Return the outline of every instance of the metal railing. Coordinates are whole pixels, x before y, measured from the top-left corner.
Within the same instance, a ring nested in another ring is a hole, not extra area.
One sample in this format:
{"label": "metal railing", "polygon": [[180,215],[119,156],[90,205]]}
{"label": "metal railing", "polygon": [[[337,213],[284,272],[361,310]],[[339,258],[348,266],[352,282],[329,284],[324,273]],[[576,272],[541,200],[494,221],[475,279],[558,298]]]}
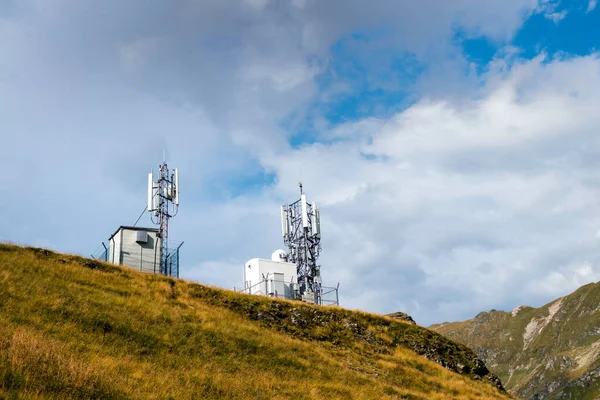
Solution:
{"label": "metal railing", "polygon": [[[274,277],[269,277],[270,273],[259,282],[254,284],[247,282],[241,287],[234,287],[233,291],[240,293],[264,295],[276,298],[282,298],[292,300],[302,300],[302,296],[299,295],[298,290],[298,285],[291,280],[287,283],[290,287],[291,296],[285,296],[285,293],[281,294],[276,291],[272,292],[269,292],[269,287],[273,287]],[[323,305],[333,306],[331,305],[339,306],[339,283],[334,286],[329,286],[321,285],[320,287],[321,291],[318,297],[320,298],[322,306]]]}
{"label": "metal railing", "polygon": [[[263,280],[252,285],[250,281],[244,283],[243,287],[234,287],[234,291],[240,293],[265,295],[271,297],[280,298],[295,299],[297,296],[297,285],[292,278],[289,282],[283,281],[276,281],[274,274],[268,273],[267,276],[263,276]],[[275,290],[270,291],[269,288],[275,287],[274,282],[282,283],[285,285],[287,284],[290,290],[290,296],[286,296],[285,293],[279,293]]]}
{"label": "metal railing", "polygon": [[[179,269],[180,265],[179,261],[180,255],[180,249],[184,242],[170,244],[177,247],[169,247],[164,270],[164,274],[173,277],[179,278]],[[104,243],[90,256],[94,259],[108,262],[108,249]],[[132,258],[134,258],[136,265],[138,260],[150,264],[154,261],[159,262],[160,258],[155,256],[148,258],[148,256],[133,257],[129,256],[130,262]],[[160,271],[158,264],[156,267],[155,273],[159,273]],[[130,267],[134,267],[128,263],[127,263]]]}
{"label": "metal railing", "polygon": [[104,243],[103,241],[100,246],[98,248],[91,256],[94,259],[104,261],[108,261],[108,249]]}
{"label": "metal railing", "polygon": [[334,305],[339,306],[339,283],[334,287],[321,285],[321,301],[323,305]]}
{"label": "metal railing", "polygon": [[168,253],[166,259],[165,274],[174,277],[179,278],[179,251],[184,242],[180,242],[175,248],[168,248]]}

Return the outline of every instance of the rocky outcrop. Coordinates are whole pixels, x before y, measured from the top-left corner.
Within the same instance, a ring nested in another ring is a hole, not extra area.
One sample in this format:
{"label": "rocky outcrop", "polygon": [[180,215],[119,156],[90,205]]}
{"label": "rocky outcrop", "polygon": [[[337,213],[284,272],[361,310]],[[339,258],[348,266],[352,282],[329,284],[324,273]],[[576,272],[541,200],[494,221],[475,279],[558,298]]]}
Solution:
{"label": "rocky outcrop", "polygon": [[414,325],[416,325],[416,323],[412,317],[407,314],[403,312],[396,312],[394,313],[387,314],[385,315],[389,317],[398,320]]}
{"label": "rocky outcrop", "polygon": [[491,373],[473,351],[466,346],[455,342],[431,330],[417,325],[407,316],[412,322],[404,320],[400,322],[383,316],[355,312],[339,308],[317,307],[297,302],[281,301],[266,302],[257,296],[230,296],[223,291],[200,285],[191,284],[192,296],[202,299],[206,303],[224,307],[260,324],[286,333],[297,338],[320,342],[360,352],[367,352],[379,354],[392,354],[395,348],[402,347],[407,348],[453,372],[469,376],[475,380],[482,380],[490,382],[500,390],[505,391],[498,376]]}

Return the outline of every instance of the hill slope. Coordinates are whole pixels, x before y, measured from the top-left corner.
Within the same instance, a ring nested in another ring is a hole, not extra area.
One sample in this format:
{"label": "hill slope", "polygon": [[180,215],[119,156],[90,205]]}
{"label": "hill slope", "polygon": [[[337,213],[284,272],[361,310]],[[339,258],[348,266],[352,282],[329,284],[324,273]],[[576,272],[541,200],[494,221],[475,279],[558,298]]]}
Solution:
{"label": "hill slope", "polygon": [[600,398],[600,283],[585,285],[573,293],[539,308],[521,306],[511,312],[493,311],[480,313],[473,320],[435,325],[431,328],[472,348],[493,372],[499,375],[509,392],[527,399],[574,399],[579,400]]}
{"label": "hill slope", "polygon": [[39,249],[23,248],[0,244],[0,398],[188,398],[317,399],[326,398],[355,399],[394,398],[417,399],[502,399],[508,397],[487,381],[497,381],[469,349],[426,329],[381,316],[233,293],[180,280],[146,274],[74,256],[62,255]]}

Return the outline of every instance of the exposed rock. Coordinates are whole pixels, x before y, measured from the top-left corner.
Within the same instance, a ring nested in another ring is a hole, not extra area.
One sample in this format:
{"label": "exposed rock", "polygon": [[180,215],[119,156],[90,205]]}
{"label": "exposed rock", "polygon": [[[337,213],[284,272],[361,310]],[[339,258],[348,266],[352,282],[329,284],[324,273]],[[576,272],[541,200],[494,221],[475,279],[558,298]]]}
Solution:
{"label": "exposed rock", "polygon": [[[405,313],[396,313],[390,317],[401,321],[396,321],[381,316],[353,313],[342,309],[317,307],[295,302],[280,301],[264,302],[254,296],[244,298],[224,296],[224,292],[200,285],[191,285],[193,297],[202,298],[205,302],[226,305],[229,310],[242,314],[249,319],[299,338],[326,342],[331,345],[382,354],[392,354],[395,348],[399,346],[407,348],[428,359],[454,372],[490,382],[500,390],[504,390],[499,378],[488,370],[485,365],[472,350],[465,346],[454,342],[435,332],[419,326]],[[357,349],[356,343],[362,344]]]}
{"label": "exposed rock", "polygon": [[417,325],[413,318],[407,314],[403,312],[394,312],[396,313],[386,314],[386,316],[399,320],[406,322],[413,325]]}
{"label": "exposed rock", "polygon": [[527,306],[521,306],[523,305],[519,306],[513,309],[511,313],[512,316],[516,316],[519,312],[525,308]]}

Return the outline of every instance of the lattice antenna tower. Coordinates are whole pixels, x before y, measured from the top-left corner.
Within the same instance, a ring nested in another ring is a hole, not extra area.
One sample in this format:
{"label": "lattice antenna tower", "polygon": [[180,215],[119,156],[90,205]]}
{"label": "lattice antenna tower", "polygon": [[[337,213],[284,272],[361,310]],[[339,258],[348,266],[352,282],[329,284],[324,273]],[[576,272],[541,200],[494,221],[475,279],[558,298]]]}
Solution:
{"label": "lattice antenna tower", "polygon": [[177,167],[170,171],[163,155],[163,163],[159,165],[157,180],[154,179],[154,175],[152,169],[148,176],[148,210],[151,214],[152,223],[159,225],[160,251],[160,274],[169,275],[169,271],[167,267],[168,249],[168,243],[169,219],[177,215],[179,204],[179,177]]}
{"label": "lattice antenna tower", "polygon": [[291,204],[281,206],[282,233],[285,244],[289,249],[287,262],[296,263],[299,293],[303,300],[311,299],[317,304],[322,304],[322,294],[320,270],[318,259],[321,249],[320,213],[316,203],[308,204],[306,196],[303,192],[303,186],[299,181],[300,199]]}

